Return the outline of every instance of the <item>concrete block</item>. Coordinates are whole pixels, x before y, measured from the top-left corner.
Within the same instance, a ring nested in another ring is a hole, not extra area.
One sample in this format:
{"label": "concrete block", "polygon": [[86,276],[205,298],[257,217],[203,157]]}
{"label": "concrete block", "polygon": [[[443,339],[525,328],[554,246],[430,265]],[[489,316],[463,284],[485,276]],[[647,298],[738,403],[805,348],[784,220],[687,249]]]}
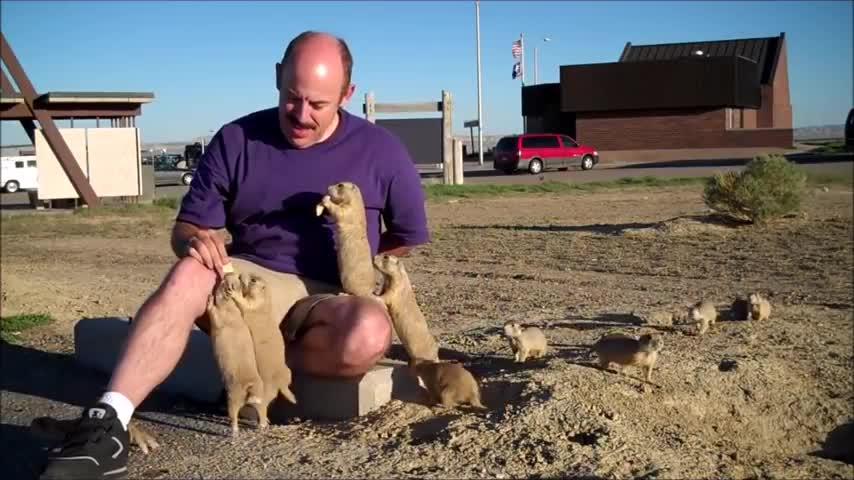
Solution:
{"label": "concrete block", "polygon": [[[291,417],[334,420],[350,418],[367,414],[394,399],[406,401],[414,400],[420,387],[416,379],[408,373],[405,363],[384,358],[366,374],[347,378],[332,378],[312,376],[294,372],[291,388],[297,398],[298,404],[294,405],[280,397],[270,408],[269,415],[271,421],[275,423]],[[157,389],[169,393],[183,395],[198,401],[213,403],[219,401],[223,390],[223,384],[213,353],[209,336],[195,327],[191,332],[187,348],[173,371]],[[78,362],[84,366],[108,374],[112,372],[129,330],[131,320],[126,317],[86,318],[77,322],[74,329],[75,355]],[[252,409],[244,408],[241,413],[245,412]]]}
{"label": "concrete block", "polygon": [[272,423],[276,423],[292,417],[332,420],[340,420],[364,415],[384,405],[393,399],[412,401],[416,396],[419,388],[418,381],[407,372],[405,363],[387,359],[383,359],[369,371],[363,375],[346,378],[328,378],[301,374],[295,371],[291,388],[298,400],[296,406],[280,397],[271,407],[268,414]]}
{"label": "concrete block", "polygon": [[[223,389],[222,379],[214,358],[209,337],[197,328],[193,328],[187,346],[175,369],[156,390],[183,395],[198,401],[211,403],[218,402]],[[126,317],[83,318],[74,325],[75,357],[80,364],[106,374],[111,374],[128,333],[130,325],[130,318]]]}

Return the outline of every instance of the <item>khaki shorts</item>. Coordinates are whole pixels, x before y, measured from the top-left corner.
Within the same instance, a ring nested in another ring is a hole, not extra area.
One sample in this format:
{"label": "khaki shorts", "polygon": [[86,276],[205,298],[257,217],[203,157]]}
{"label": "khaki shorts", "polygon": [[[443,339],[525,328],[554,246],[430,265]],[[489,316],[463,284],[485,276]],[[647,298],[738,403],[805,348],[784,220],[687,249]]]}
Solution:
{"label": "khaki shorts", "polygon": [[253,273],[263,278],[271,292],[272,304],[272,315],[275,321],[279,323],[284,336],[287,341],[292,341],[298,337],[299,332],[310,312],[316,305],[324,300],[335,297],[342,292],[342,287],[288,273],[282,273],[268,269],[250,261],[238,258],[231,258],[232,264],[236,273]]}

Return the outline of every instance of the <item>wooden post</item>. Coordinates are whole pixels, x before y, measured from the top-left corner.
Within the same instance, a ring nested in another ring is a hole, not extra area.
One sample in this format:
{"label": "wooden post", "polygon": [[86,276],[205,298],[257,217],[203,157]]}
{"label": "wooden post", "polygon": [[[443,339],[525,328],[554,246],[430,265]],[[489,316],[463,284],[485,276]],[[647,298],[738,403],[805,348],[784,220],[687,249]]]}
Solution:
{"label": "wooden post", "polygon": [[375,100],[373,92],[367,92],[365,95],[365,117],[370,123],[375,123],[375,114],[376,116],[375,107]]}
{"label": "wooden post", "polygon": [[[34,147],[35,144],[35,125],[32,119],[21,119],[20,122]],[[16,91],[5,72],[0,69],[0,74],[3,74],[0,78],[0,85],[3,91],[8,93],[11,97]]]}
{"label": "wooden post", "polygon": [[442,109],[442,146],[443,166],[445,183],[450,185],[453,181],[453,155],[452,116],[452,103],[450,91],[442,90],[442,99],[441,103]]}
{"label": "wooden post", "polygon": [[453,180],[453,185],[462,185],[464,176],[463,164],[463,141],[458,139],[454,139],[454,157]]}
{"label": "wooden post", "polygon": [[100,206],[100,200],[75,158],[56,125],[49,111],[39,109],[35,107],[36,92],[18,59],[12,50],[4,34],[0,31],[0,58],[5,65],[21,93],[28,108],[38,122],[46,140],[76,192],[90,208]]}

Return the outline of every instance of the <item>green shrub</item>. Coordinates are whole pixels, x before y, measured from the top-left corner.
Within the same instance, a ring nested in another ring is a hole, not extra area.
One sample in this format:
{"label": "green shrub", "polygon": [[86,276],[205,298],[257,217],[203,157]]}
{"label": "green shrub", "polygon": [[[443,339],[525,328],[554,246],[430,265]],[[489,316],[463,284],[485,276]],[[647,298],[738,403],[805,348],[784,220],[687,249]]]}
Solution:
{"label": "green shrub", "polygon": [[732,172],[717,174],[705,184],[704,201],[708,207],[718,212],[753,223],[761,223],[795,212],[800,208],[805,189],[806,176],[782,155],[759,155],[748,163],[745,169],[740,173]]}

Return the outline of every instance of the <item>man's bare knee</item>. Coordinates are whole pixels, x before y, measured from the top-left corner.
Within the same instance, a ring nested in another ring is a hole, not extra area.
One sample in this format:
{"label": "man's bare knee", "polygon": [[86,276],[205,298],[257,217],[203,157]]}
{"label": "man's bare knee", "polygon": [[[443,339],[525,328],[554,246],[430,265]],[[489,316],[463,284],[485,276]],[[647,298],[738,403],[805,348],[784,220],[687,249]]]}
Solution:
{"label": "man's bare knee", "polygon": [[306,319],[304,332],[295,343],[287,348],[288,364],[306,373],[331,376],[350,376],[362,374],[370,370],[383,355],[390,345],[392,332],[390,320],[384,306],[370,299],[350,296],[342,296],[328,299],[316,304]]}
{"label": "man's bare knee", "polygon": [[370,300],[354,297],[352,303],[348,305],[350,322],[347,329],[341,331],[342,361],[345,367],[367,371],[387,350],[391,341],[391,324],[386,310],[379,304]]}

